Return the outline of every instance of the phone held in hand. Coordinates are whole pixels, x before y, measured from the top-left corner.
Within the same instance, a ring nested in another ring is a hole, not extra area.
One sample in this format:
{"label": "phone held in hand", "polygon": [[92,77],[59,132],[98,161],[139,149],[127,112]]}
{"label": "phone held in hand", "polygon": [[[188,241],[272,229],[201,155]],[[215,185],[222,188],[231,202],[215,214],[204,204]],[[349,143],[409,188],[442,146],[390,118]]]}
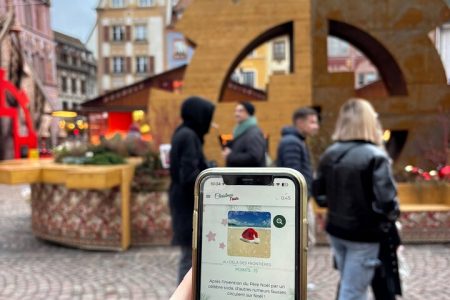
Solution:
{"label": "phone held in hand", "polygon": [[193,299],[297,299],[306,299],[306,276],[307,230],[306,207],[307,199],[306,184],[302,175],[293,169],[281,168],[213,168],[203,172],[198,176],[195,188],[195,201],[193,227]]}

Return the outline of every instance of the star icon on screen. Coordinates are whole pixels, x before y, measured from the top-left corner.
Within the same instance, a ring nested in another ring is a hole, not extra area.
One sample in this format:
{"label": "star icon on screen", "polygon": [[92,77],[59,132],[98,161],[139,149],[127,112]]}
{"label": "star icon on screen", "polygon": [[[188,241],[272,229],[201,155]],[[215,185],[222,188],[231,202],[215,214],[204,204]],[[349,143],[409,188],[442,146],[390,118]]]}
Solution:
{"label": "star icon on screen", "polygon": [[220,249],[224,249],[225,248],[225,244],[223,242],[221,243],[220,243],[219,247]]}
{"label": "star icon on screen", "polygon": [[215,241],[216,234],[210,231],[209,232],[206,236],[208,238],[208,242]]}

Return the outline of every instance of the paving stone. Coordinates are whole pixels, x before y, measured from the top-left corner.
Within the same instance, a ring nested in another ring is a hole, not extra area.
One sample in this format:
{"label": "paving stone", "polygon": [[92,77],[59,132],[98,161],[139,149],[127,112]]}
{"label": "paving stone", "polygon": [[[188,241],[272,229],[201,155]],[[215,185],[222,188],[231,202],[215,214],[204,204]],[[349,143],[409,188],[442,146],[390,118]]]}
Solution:
{"label": "paving stone", "polygon": [[[0,185],[0,300],[45,299],[78,299],[82,300],[101,299],[168,299],[176,286],[176,274],[179,251],[173,247],[133,247],[124,252],[87,251],[65,247],[43,241],[34,237],[31,231],[30,216],[31,212],[29,203],[22,193],[23,186],[8,186]],[[405,292],[403,299],[450,299],[448,284],[450,276],[450,244],[436,244],[432,245],[405,245],[404,254],[411,271],[409,276],[404,280]],[[339,274],[331,268],[331,256],[329,247],[313,247],[309,254],[308,261],[308,281],[315,284],[315,289],[308,293],[308,299],[319,300],[334,300]]]}

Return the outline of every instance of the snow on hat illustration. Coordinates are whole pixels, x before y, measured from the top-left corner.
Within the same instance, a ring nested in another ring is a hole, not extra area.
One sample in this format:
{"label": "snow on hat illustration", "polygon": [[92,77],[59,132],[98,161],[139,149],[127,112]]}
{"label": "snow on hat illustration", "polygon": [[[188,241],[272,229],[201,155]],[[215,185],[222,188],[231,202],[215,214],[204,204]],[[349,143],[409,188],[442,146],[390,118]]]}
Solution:
{"label": "snow on hat illustration", "polygon": [[252,228],[246,228],[248,229],[244,230],[240,238],[240,240],[245,241],[243,242],[258,244],[260,243],[260,240],[258,234],[256,230]]}

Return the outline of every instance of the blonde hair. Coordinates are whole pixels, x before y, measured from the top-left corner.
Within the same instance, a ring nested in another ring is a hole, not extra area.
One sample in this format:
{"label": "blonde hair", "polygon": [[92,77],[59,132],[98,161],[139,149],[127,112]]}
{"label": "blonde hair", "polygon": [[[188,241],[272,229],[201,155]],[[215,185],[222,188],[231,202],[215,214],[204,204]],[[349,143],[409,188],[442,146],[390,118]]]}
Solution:
{"label": "blonde hair", "polygon": [[341,107],[336,125],[335,130],[331,138],[336,141],[361,140],[368,141],[380,146],[382,145],[382,134],[381,125],[378,120],[377,116],[378,116],[373,107],[369,102],[363,99],[351,98]]}

